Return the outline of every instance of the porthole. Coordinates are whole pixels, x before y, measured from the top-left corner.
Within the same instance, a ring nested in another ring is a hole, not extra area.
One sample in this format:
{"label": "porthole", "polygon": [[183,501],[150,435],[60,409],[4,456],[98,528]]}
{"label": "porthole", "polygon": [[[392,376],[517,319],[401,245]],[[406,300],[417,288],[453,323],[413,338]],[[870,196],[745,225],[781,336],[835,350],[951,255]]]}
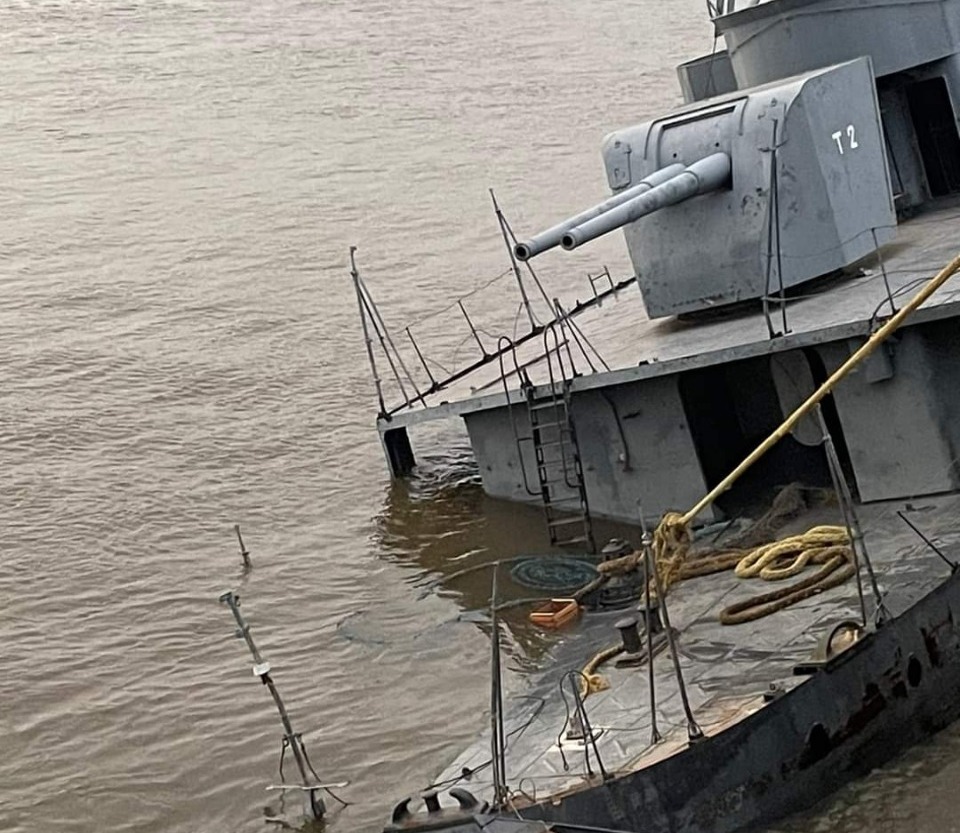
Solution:
{"label": "porthole", "polygon": [[807,747],[814,759],[819,759],[825,756],[830,750],[830,741],[828,733],[823,725],[819,723],[815,723],[810,730],[807,740]]}
{"label": "porthole", "polygon": [[910,655],[907,665],[907,679],[911,687],[916,688],[921,682],[923,674],[923,670],[921,662],[915,656]]}

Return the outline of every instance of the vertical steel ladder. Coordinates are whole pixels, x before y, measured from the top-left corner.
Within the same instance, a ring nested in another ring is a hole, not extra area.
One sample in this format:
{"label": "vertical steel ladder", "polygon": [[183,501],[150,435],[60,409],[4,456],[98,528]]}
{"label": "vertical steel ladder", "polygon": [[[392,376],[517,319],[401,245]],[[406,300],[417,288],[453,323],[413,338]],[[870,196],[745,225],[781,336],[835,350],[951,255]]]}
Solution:
{"label": "vertical steel ladder", "polygon": [[544,349],[550,380],[539,395],[536,387],[526,381],[524,388],[540,492],[551,544],[562,546],[583,544],[590,554],[596,551],[579,447],[570,405],[570,380],[567,376],[555,326],[549,326],[543,335],[546,348],[548,333],[552,333],[555,343],[553,352],[559,365],[559,379],[555,373],[550,349]]}

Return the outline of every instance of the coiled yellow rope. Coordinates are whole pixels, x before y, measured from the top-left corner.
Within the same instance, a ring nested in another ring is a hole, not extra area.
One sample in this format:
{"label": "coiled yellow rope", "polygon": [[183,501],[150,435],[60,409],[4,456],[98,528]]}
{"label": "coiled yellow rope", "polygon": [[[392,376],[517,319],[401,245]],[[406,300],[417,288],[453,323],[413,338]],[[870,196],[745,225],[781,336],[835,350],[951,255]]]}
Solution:
{"label": "coiled yellow rope", "polygon": [[[689,574],[685,563],[691,542],[690,525],[697,516],[727,490],[758,460],[782,438],[846,376],[894,333],[911,314],[954,274],[960,271],[960,255],[957,255],[854,353],[803,403],[726,477],[685,514],[666,512],[652,537],[655,567],[660,575],[664,592],[673,583]],[[828,537],[825,528],[816,528],[808,533],[758,548],[737,559],[735,553],[716,554],[707,565],[700,564],[701,575],[736,564],[737,574],[767,571],[768,578],[795,575],[809,561],[824,562],[817,573],[791,586],[734,605],[721,613],[721,621],[727,624],[749,621],[780,609],[840,583],[855,573],[853,554],[843,529],[843,541]],[[779,557],[795,553],[795,558],[788,566],[777,566]]]}
{"label": "coiled yellow rope", "polygon": [[[796,575],[812,560],[822,553],[838,547],[842,549],[849,541],[845,528],[833,526],[818,526],[798,535],[794,535],[754,549],[738,562],[735,567],[735,575],[740,578],[750,578],[756,576],[766,580],[778,580]],[[787,565],[781,567],[777,564],[788,556],[794,556]]]}
{"label": "coiled yellow rope", "polygon": [[746,579],[756,577],[770,582],[796,576],[809,565],[820,565],[820,569],[810,576],[785,587],[744,600],[721,611],[719,618],[722,624],[739,624],[766,616],[839,584],[854,574],[854,559],[847,532],[843,527],[819,526],[810,530],[750,549],[704,553],[688,559],[689,545],[670,551],[667,560],[657,563],[665,593],[670,583],[732,569],[738,577]]}

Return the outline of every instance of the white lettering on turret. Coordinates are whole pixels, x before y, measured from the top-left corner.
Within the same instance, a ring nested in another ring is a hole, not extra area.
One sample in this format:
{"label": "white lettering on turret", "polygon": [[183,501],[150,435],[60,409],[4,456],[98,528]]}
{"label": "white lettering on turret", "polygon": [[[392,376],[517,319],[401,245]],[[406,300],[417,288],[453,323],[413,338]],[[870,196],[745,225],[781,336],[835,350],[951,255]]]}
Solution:
{"label": "white lettering on turret", "polygon": [[[858,149],[859,145],[855,137],[855,126],[850,123],[845,130],[848,141],[848,146],[850,150]],[[839,152],[842,156],[844,152],[843,136],[844,130],[838,130],[831,134],[831,138],[835,141]]]}

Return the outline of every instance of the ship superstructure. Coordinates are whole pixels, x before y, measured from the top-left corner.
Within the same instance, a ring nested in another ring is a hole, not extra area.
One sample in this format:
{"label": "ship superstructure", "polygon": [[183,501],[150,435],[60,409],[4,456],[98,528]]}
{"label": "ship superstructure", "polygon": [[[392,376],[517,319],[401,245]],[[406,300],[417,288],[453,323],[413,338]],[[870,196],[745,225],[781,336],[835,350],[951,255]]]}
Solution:
{"label": "ship superstructure", "polygon": [[[672,507],[688,505],[710,488],[894,312],[914,287],[955,254],[960,226],[960,0],[889,2],[854,0],[772,0],[740,8],[729,2],[712,7],[713,22],[727,47],[678,67],[686,104],[676,111],[609,134],[602,147],[611,198],[540,234],[514,240],[517,271],[549,247],[575,248],[622,227],[639,287],[610,284],[618,312],[614,326],[596,302],[573,312],[556,305],[556,319],[520,338],[506,335],[467,372],[429,383],[395,407],[381,406],[378,427],[393,475],[403,476],[415,463],[407,429],[427,420],[459,416],[466,425],[485,491],[494,497],[544,504],[553,543],[590,541],[590,515],[635,521],[639,504],[651,522]],[[960,290],[949,284],[934,295],[903,330],[825,402],[825,414],[845,468],[863,502],[950,491],[960,488],[960,330]],[[734,514],[772,486],[799,479],[813,487],[830,482],[818,429],[804,422],[704,516]],[[360,303],[364,320],[380,333],[373,305]]]}

